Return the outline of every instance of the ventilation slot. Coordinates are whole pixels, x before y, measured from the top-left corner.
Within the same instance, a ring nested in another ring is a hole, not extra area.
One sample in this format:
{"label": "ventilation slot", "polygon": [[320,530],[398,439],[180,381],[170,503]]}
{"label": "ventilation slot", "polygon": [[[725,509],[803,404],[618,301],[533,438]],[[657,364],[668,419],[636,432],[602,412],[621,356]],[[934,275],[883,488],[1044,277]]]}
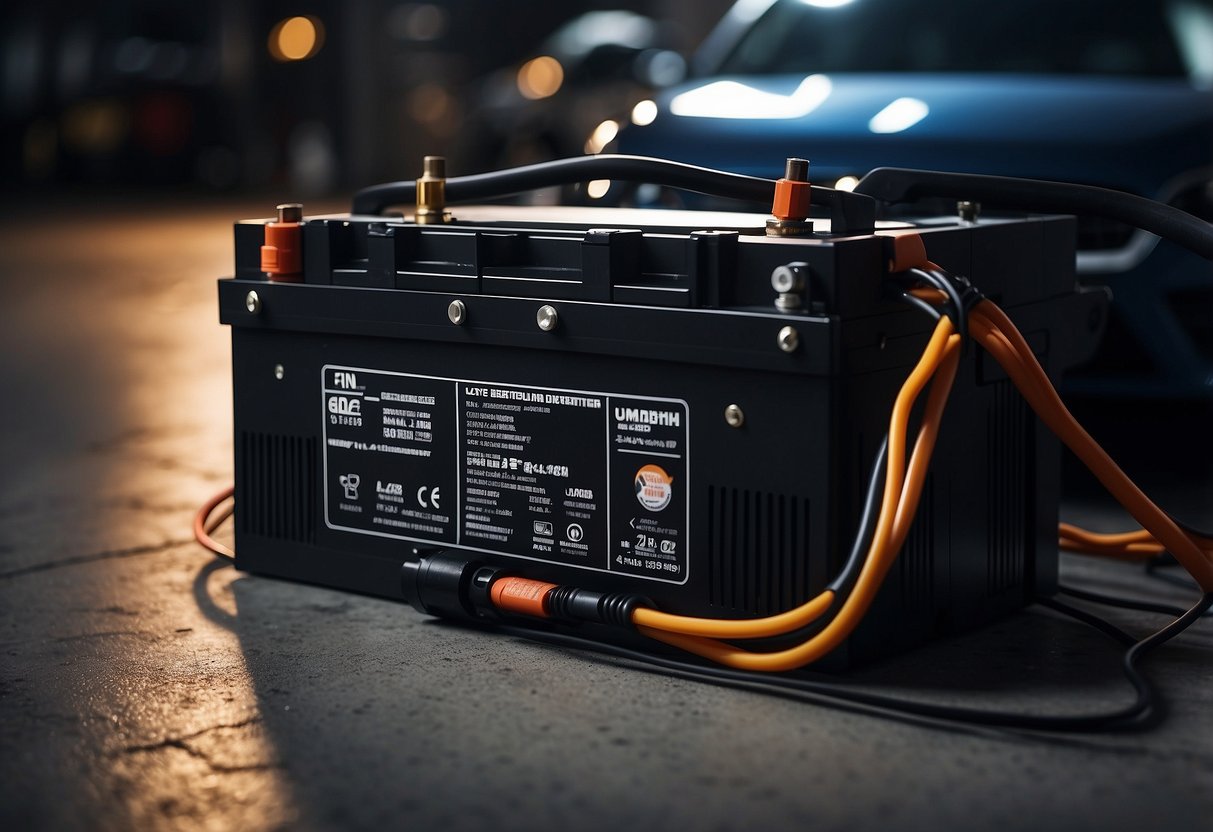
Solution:
{"label": "ventilation slot", "polygon": [[740,612],[770,614],[788,609],[804,600],[809,595],[809,501],[803,498],[762,492],[712,486],[708,490],[709,601],[712,605]]}
{"label": "ventilation slot", "polygon": [[987,591],[990,596],[996,596],[1023,584],[1026,548],[1033,522],[1029,512],[1028,492],[1032,422],[1026,404],[1009,381],[1005,380],[994,385],[994,402],[988,413],[987,476],[988,484],[988,564]]}
{"label": "ventilation slot", "polygon": [[317,492],[317,444],[315,438],[247,432],[241,432],[239,445],[242,479],[237,490],[237,507],[236,518],[238,531],[271,538],[306,543],[314,542],[316,515],[314,496]]}
{"label": "ventilation slot", "polygon": [[930,609],[933,599],[934,577],[935,501],[934,475],[929,473],[924,482],[921,498],[912,524],[897,560],[902,606],[907,611]]}

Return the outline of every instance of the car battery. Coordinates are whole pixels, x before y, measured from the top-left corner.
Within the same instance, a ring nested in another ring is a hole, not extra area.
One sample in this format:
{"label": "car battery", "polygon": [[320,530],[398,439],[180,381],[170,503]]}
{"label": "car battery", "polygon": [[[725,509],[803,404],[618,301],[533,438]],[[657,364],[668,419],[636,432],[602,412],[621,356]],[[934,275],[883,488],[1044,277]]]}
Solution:
{"label": "car battery", "polygon": [[[832,233],[826,221],[798,236],[772,236],[763,215],[499,205],[460,207],[437,223],[379,215],[283,216],[236,223],[234,276],[219,281],[220,319],[232,328],[237,566],[243,570],[401,599],[401,564],[418,551],[460,552],[533,579],[644,595],[663,611],[716,618],[752,618],[788,610],[823,589],[843,564],[859,521],[867,479],[888,424],[892,402],[930,335],[933,321],[889,293],[889,240],[906,233],[919,234],[932,261],[968,280],[1009,312],[1052,377],[1091,354],[1101,332],[1107,297],[1075,285],[1074,219],[1056,216],[989,218],[927,217],[919,222],[879,223],[870,233]],[[1060,448],[988,354],[965,350],[911,532],[871,611],[843,648],[844,662],[878,656],[1006,614],[1056,586]]]}

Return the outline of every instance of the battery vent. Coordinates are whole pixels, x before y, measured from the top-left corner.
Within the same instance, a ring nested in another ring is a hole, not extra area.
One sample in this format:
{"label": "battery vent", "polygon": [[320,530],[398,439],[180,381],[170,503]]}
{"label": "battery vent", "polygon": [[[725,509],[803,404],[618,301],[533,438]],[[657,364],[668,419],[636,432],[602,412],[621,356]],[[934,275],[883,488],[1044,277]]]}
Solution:
{"label": "battery vent", "polygon": [[1029,483],[1035,481],[1031,470],[1031,433],[1034,427],[1027,405],[1008,379],[994,384],[993,401],[987,415],[988,427],[987,458],[988,483],[987,500],[987,593],[991,598],[1023,585],[1026,549],[1034,523],[1028,492]]}
{"label": "battery vent", "polygon": [[809,594],[808,548],[809,532],[809,501],[802,497],[710,485],[708,492],[709,601],[712,605],[740,612],[771,614],[785,610],[804,600]]}
{"label": "battery vent", "polygon": [[240,433],[238,449],[242,488],[237,491],[237,531],[245,533],[311,544],[315,540],[317,479],[317,442],[315,438],[244,431]]}

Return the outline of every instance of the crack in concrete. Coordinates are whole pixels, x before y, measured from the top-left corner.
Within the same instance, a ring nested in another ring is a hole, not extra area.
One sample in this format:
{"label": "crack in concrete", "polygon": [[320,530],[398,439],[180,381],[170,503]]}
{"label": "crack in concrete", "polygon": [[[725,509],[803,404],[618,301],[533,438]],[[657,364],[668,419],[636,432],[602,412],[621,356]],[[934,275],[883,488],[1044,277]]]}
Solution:
{"label": "crack in concrete", "polygon": [[192,538],[172,539],[159,543],[109,550],[50,561],[0,573],[0,579],[9,579],[46,571],[111,559],[119,559],[163,552],[194,542]]}
{"label": "crack in concrete", "polygon": [[166,738],[157,742],[123,747],[118,754],[152,753],[170,748],[178,749],[203,762],[215,773],[235,773],[275,769],[281,767],[281,763],[253,763],[245,765],[231,765],[216,761],[208,754],[190,745],[188,741],[217,730],[237,729],[260,723],[262,718],[258,716],[238,722],[211,726],[183,736]]}
{"label": "crack in concrete", "polygon": [[194,739],[216,730],[237,729],[260,723],[262,720],[261,716],[255,716],[233,723],[225,723],[209,726],[189,734],[174,738],[168,738],[157,743],[142,745],[127,746],[123,749],[123,753],[155,750],[167,744],[170,745],[174,742],[182,742]]}

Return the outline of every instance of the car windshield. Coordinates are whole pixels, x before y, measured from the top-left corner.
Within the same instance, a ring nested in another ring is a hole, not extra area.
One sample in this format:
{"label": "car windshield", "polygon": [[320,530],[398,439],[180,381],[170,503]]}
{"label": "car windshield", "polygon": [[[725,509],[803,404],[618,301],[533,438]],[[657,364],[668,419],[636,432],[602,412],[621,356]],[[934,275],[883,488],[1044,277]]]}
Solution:
{"label": "car windshield", "polygon": [[1077,75],[1184,76],[1208,80],[1213,77],[1213,3],[1209,0],[1080,0],[913,0],[783,0],[774,4],[745,33],[717,70],[721,74],[874,72],[1039,73]]}

